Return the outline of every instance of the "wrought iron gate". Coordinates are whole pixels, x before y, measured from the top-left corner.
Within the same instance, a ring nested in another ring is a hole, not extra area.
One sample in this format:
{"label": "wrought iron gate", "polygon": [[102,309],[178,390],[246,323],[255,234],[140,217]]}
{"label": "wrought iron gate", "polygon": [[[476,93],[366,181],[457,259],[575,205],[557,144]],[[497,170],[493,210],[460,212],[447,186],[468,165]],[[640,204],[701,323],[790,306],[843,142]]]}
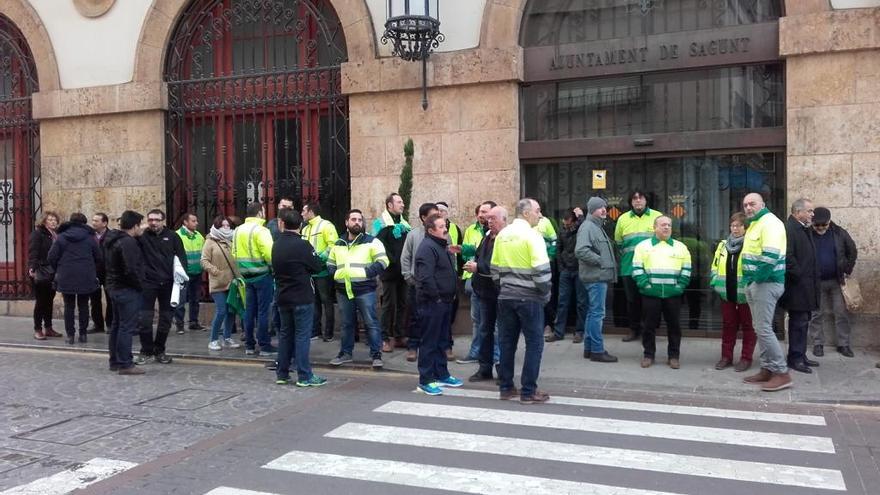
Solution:
{"label": "wrought iron gate", "polygon": [[28,238],[33,227],[35,217],[41,207],[40,189],[39,136],[39,126],[32,116],[31,95],[38,90],[38,81],[33,57],[24,37],[17,27],[7,18],[0,13],[0,299],[16,299],[30,297],[31,289],[27,272]]}
{"label": "wrought iron gate", "polygon": [[180,21],[170,43],[165,72],[170,97],[166,126],[166,195],[170,221],[189,210],[197,214],[203,227],[217,214],[242,215],[248,203],[263,200],[272,212],[280,197],[290,197],[297,203],[319,200],[329,218],[339,219],[350,206],[347,99],[341,92],[340,64],[348,58],[341,24],[328,0],[194,0]]}

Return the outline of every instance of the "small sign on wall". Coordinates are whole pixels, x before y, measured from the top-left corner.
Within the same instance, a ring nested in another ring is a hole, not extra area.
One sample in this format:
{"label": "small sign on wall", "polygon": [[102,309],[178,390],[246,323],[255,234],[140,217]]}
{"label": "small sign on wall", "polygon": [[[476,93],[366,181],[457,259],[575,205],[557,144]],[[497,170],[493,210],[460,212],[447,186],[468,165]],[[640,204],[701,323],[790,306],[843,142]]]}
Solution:
{"label": "small sign on wall", "polygon": [[606,189],[606,170],[602,169],[603,170],[592,170],[592,188],[595,190],[602,190]]}

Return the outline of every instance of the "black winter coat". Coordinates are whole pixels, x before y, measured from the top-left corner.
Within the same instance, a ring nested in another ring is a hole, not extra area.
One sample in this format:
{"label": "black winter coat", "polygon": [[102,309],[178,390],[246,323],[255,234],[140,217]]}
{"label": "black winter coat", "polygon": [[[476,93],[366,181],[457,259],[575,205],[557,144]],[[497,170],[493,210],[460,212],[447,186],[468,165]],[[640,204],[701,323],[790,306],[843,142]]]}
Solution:
{"label": "black winter coat", "polygon": [[28,249],[28,268],[35,271],[38,266],[44,265],[48,265],[48,254],[53,242],[52,235],[46,227],[40,225],[30,234]]}
{"label": "black winter coat", "polygon": [[[100,283],[104,286],[106,279],[106,263],[107,259],[106,254],[103,248],[106,241],[110,235],[115,230],[107,228],[105,231],[103,236],[98,241],[99,248],[103,256],[102,262],[99,263],[97,267],[97,276]],[[95,238],[98,239],[96,232]]]}
{"label": "black winter coat", "polygon": [[157,288],[173,283],[173,257],[177,255],[183,267],[187,267],[187,259],[181,238],[173,231],[165,227],[157,233],[149,229],[145,229],[142,235],[137,238],[143,252],[144,264],[144,275],[143,284],[145,288]]}
{"label": "black winter coat", "polygon": [[787,245],[786,262],[785,291],[780,301],[781,306],[790,311],[814,311],[819,308],[820,280],[818,262],[815,251],[814,241],[810,227],[805,227],[791,215],[786,222]]}
{"label": "black winter coat", "polygon": [[108,232],[103,240],[103,247],[106,260],[106,286],[108,290],[133,289],[139,291],[143,290],[144,267],[142,250],[136,239],[124,231],[114,230]]}
{"label": "black winter coat", "polygon": [[475,261],[477,264],[477,271],[472,278],[472,287],[477,296],[484,300],[491,301],[492,305],[497,300],[499,293],[499,289],[495,284],[491,276],[491,260],[494,248],[495,236],[488,232],[476,250]]}
{"label": "black winter coat", "polygon": [[[837,265],[837,273],[839,282],[843,282],[845,277],[852,274],[858,255],[858,250],[856,245],[850,234],[846,230],[831,221],[828,231],[825,235],[831,234],[834,238],[834,242]],[[812,231],[813,237],[819,235]]]}
{"label": "black winter coat", "polygon": [[389,258],[389,265],[380,275],[380,280],[385,281],[402,281],[403,277],[400,260],[407,235],[405,234],[398,239],[394,237],[393,232],[395,225],[386,225],[377,233],[375,237],[380,240],[385,247],[387,257]]}
{"label": "black winter coat", "polygon": [[286,231],[280,233],[272,248],[272,270],[275,278],[276,288],[276,302],[279,307],[290,307],[309,304],[313,304],[315,300],[315,291],[311,276],[323,271],[323,264],[316,255],[312,246],[297,233]]}
{"label": "black winter coat", "polygon": [[580,224],[578,223],[570,230],[563,227],[559,233],[557,243],[557,249],[558,255],[557,257],[559,270],[563,270],[577,272],[579,268],[578,260],[575,255],[575,251],[577,240],[578,229]]}
{"label": "black winter coat", "polygon": [[414,277],[416,281],[417,297],[420,302],[434,302],[439,301],[452,303],[456,294],[457,286],[457,275],[452,257],[447,250],[448,242],[444,239],[439,239],[427,233],[415,256]]}
{"label": "black winter coat", "polygon": [[57,291],[63,294],[90,294],[95,292],[99,287],[97,276],[97,266],[102,260],[102,255],[97,242],[94,229],[88,225],[76,223],[65,222],[58,229],[58,235],[48,254],[49,263],[54,267],[56,272],[54,281]]}

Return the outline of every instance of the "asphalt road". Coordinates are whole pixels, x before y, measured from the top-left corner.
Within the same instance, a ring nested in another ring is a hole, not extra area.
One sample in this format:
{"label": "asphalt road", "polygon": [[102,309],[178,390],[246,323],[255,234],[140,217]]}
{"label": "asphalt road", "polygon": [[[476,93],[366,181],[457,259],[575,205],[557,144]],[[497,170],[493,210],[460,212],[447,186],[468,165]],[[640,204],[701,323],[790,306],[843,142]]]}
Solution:
{"label": "asphalt road", "polygon": [[770,403],[698,396],[580,390],[553,383],[541,383],[552,394],[551,404],[524,406],[515,401],[499,401],[493,387],[463,387],[438,398],[417,394],[413,376],[370,372],[332,373],[326,386],[316,389],[276,386],[272,374],[258,365],[180,363],[146,366],[146,376],[123,377],[108,372],[102,356],[20,350],[0,350],[0,375],[4,380],[0,402],[0,494],[86,494],[209,494],[213,495],[481,493],[490,494],[690,494],[694,495],[880,493],[880,409]]}

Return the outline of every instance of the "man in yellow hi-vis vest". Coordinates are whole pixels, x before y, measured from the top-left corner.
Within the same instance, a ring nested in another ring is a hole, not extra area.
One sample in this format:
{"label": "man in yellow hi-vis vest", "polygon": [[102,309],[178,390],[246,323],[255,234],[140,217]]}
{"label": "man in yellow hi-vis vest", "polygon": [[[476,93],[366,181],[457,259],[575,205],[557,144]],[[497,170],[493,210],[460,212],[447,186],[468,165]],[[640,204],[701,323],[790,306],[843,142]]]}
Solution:
{"label": "man in yellow hi-vis vest", "polygon": [[381,331],[376,314],[376,302],[377,278],[389,265],[389,260],[382,242],[364,232],[364,220],[362,210],[352,209],[347,214],[345,236],[338,239],[331,249],[327,262],[328,272],[335,282],[336,298],[342,318],[340,353],[330,362],[331,365],[338,366],[353,361],[354,337],[357,311],[362,316],[368,336],[373,368],[383,367]]}
{"label": "man in yellow hi-vis vest", "polygon": [[[324,270],[312,277],[315,286],[316,300],[314,315],[313,337],[321,336],[326,343],[333,340],[335,320],[333,281],[326,269],[326,263],[331,248],[339,237],[336,227],[329,221],[321,217],[321,205],[316,202],[309,202],[302,207],[302,217],[305,223],[302,229],[302,236],[312,247],[325,266]],[[321,325],[322,315],[325,320],[324,326]]]}
{"label": "man in yellow hi-vis vest", "polygon": [[[498,319],[500,350],[500,399],[508,400],[520,395],[520,401],[525,404],[542,403],[549,399],[549,395],[537,389],[537,380],[539,373],[543,348],[543,307],[550,300],[552,272],[544,238],[533,228],[541,218],[541,208],[535,200],[527,198],[518,201],[516,207],[516,219],[497,235],[491,259],[491,276],[499,288],[498,301]],[[521,395],[514,386],[514,360],[520,333],[524,336],[526,347],[521,377]]]}
{"label": "man in yellow hi-vis vest", "polygon": [[[268,331],[271,304],[274,299],[274,281],[271,272],[271,255],[274,242],[270,231],[265,225],[265,208],[260,202],[254,202],[247,206],[247,216],[244,223],[234,230],[232,256],[245,281],[246,293],[246,303],[244,320],[245,342],[245,353],[249,355],[258,354],[265,357],[274,357],[278,351],[271,343],[271,338]],[[256,341],[253,335],[256,328]],[[259,344],[259,353],[255,348]]]}

